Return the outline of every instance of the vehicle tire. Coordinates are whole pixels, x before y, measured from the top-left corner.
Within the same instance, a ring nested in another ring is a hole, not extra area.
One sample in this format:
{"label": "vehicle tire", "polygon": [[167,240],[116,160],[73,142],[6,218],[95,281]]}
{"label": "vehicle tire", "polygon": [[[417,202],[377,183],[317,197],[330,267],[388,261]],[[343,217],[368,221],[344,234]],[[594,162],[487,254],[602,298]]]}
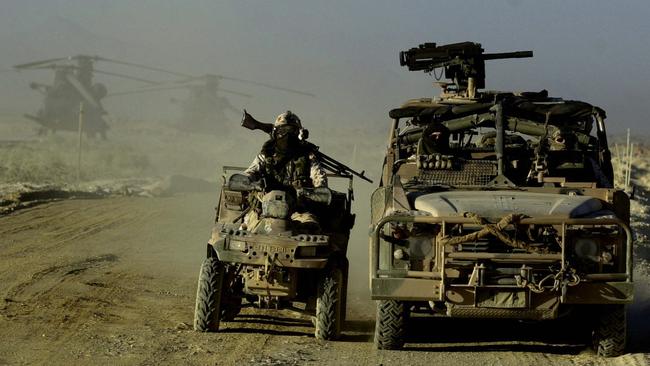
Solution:
{"label": "vehicle tire", "polygon": [[391,300],[381,300],[377,302],[377,313],[375,329],[374,342],[377,349],[382,349],[389,350],[402,348],[404,344],[405,327],[406,323],[407,311],[405,304],[401,301]]}
{"label": "vehicle tire", "polygon": [[343,290],[343,273],[340,268],[334,267],[326,270],[320,281],[316,306],[315,329],[315,335],[316,339],[325,340],[336,340],[340,335],[343,316],[342,315],[343,306],[342,302],[343,298],[342,294]]}
{"label": "vehicle tire", "polygon": [[597,314],[597,321],[592,336],[594,349],[599,356],[608,357],[615,357],[623,354],[626,346],[626,333],[627,329],[626,318],[626,309],[625,305],[612,305],[602,307]]}
{"label": "vehicle tire", "polygon": [[201,267],[198,283],[195,312],[194,317],[194,329],[201,332],[214,331],[218,331],[220,320],[220,311],[221,299],[224,271],[224,266],[217,258],[209,257],[204,260]]}

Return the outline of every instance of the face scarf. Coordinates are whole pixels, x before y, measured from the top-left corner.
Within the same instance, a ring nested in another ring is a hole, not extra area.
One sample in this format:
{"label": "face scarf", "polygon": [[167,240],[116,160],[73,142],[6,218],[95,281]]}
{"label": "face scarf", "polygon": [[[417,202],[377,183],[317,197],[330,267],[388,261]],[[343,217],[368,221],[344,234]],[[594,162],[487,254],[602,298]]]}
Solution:
{"label": "face scarf", "polygon": [[277,162],[284,161],[293,157],[296,156],[300,147],[300,140],[298,139],[297,128],[293,126],[282,126],[276,130],[274,138],[274,157]]}

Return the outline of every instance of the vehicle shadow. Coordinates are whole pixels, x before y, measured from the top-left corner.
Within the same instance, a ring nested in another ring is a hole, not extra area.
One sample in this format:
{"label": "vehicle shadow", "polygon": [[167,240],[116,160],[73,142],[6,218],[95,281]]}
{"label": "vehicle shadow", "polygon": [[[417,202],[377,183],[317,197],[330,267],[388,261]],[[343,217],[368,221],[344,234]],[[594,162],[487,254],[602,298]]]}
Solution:
{"label": "vehicle shadow", "polygon": [[237,322],[237,321],[244,322],[256,322],[254,323],[266,322],[270,324],[274,324],[282,326],[311,326],[312,324],[309,320],[301,319],[279,316],[269,315],[247,314],[240,314],[232,321]]}
{"label": "vehicle shadow", "polygon": [[[253,332],[257,332],[269,334],[304,336],[312,336],[312,332],[294,330],[297,328],[308,328],[312,327],[312,323],[307,320],[280,316],[249,314],[240,314],[233,320],[223,323],[229,326],[223,330],[226,331],[248,333]],[[294,329],[266,329],[267,325],[280,328],[294,328]]]}
{"label": "vehicle shadow", "polygon": [[360,343],[367,343],[373,341],[373,336],[375,324],[375,320],[347,320],[344,324],[341,336],[340,341]]}
{"label": "vehicle shadow", "polygon": [[[219,331],[225,333],[255,333],[271,335],[293,336],[304,337],[313,337],[313,331],[308,329],[302,330],[302,329],[312,327],[311,321],[280,316],[249,314],[240,314],[230,321],[223,323],[224,327]],[[278,328],[267,328],[270,326]],[[301,330],[294,329],[301,328]]]}
{"label": "vehicle shadow", "polygon": [[[228,322],[223,322],[224,327],[219,331],[225,333],[257,333],[273,335],[296,336],[305,337],[314,337],[314,327],[311,321],[303,319],[269,315],[243,314]],[[374,320],[353,320],[344,322],[341,334],[340,341],[351,342],[371,342],[374,329]],[[280,329],[267,329],[268,326],[278,327]],[[301,328],[299,331],[295,328]]]}
{"label": "vehicle shadow", "polygon": [[296,331],[282,330],[263,328],[235,328],[227,327],[229,328],[220,329],[219,333],[228,333],[251,334],[261,334],[279,336],[284,336],[307,337],[314,337],[313,332],[302,332]]}
{"label": "vehicle shadow", "polygon": [[589,345],[590,333],[586,327],[580,325],[578,320],[570,319],[562,319],[555,321],[531,322],[524,322],[506,319],[497,320],[477,319],[423,318],[411,318],[407,326],[407,342],[405,349],[416,351],[441,352],[446,351],[488,351],[537,352],[556,354],[578,354]]}

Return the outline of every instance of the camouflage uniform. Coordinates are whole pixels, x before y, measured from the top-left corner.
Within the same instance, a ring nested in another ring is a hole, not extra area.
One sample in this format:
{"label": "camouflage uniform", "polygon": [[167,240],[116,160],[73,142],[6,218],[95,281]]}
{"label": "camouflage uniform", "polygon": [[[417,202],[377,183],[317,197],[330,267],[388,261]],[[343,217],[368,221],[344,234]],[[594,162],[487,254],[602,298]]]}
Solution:
{"label": "camouflage uniform", "polygon": [[[303,149],[299,142],[297,130],[302,130],[299,118],[291,112],[287,111],[276,118],[272,138],[265,143],[262,150],[244,172],[254,181],[264,179],[268,189],[285,189],[290,186],[297,190],[308,187],[327,187],[327,177],[325,171],[316,156],[311,152]],[[309,224],[318,224],[316,217],[308,211],[294,212],[291,216],[291,220]],[[290,128],[296,127],[291,133],[295,134],[293,143],[282,145],[281,139],[285,137],[279,130],[286,127]],[[243,219],[247,226],[252,229],[259,221],[257,213],[253,210]]]}
{"label": "camouflage uniform", "polygon": [[[327,187],[327,178],[325,172],[317,158],[311,151],[307,151],[302,148],[299,135],[303,132],[300,119],[290,111],[278,115],[275,122],[271,140],[265,143],[260,154],[258,154],[250,166],[244,173],[254,180],[265,178],[272,181],[266,183],[274,183],[285,187],[292,186],[297,189],[304,187]],[[289,132],[283,132],[280,130],[287,128]]]}
{"label": "camouflage uniform", "polygon": [[431,122],[424,130],[421,138],[419,142],[418,151],[419,154],[449,154],[449,131],[445,126],[438,122]]}
{"label": "camouflage uniform", "polygon": [[268,157],[263,153],[259,153],[243,174],[250,176],[252,180],[259,180],[264,177],[272,175],[274,179],[285,185],[295,185],[294,182],[300,182],[303,187],[307,177],[311,180],[310,185],[314,187],[327,187],[327,179],[325,171],[316,157],[312,154],[305,156],[301,156],[296,159],[292,159],[285,164],[282,170],[273,167],[273,157]]}

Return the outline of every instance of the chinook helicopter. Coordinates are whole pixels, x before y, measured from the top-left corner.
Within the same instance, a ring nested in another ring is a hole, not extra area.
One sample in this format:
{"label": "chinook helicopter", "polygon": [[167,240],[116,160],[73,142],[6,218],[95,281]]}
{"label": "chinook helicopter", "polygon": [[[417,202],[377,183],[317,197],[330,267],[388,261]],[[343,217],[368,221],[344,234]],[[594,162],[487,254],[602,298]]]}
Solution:
{"label": "chinook helicopter", "polygon": [[241,114],[241,109],[232,104],[229,99],[221,94],[226,94],[249,98],[253,95],[222,87],[220,81],[230,81],[269,88],[295,94],[313,97],[316,95],[310,93],[260,82],[221,75],[209,74],[197,76],[175,73],[183,78],[176,81],[123,92],[111,93],[107,97],[143,93],[147,93],[181,89],[189,90],[188,98],[180,100],[172,97],[171,102],[178,104],[182,113],[176,127],[180,130],[197,133],[223,134],[225,129],[229,126],[227,112]]}
{"label": "chinook helicopter", "polygon": [[42,60],[13,66],[15,71],[32,70],[54,70],[54,79],[51,85],[34,82],[30,83],[30,88],[41,92],[43,96],[42,107],[34,114],[24,114],[26,118],[40,125],[39,134],[44,134],[50,131],[77,131],[81,104],[83,104],[84,133],[91,138],[99,135],[102,139],[106,139],[106,133],[109,128],[106,118],[107,113],[102,104],[102,99],[107,96],[108,90],[104,84],[93,81],[94,74],[99,74],[136,81],[150,85],[160,84],[158,82],[125,74],[95,69],[95,64],[99,61],[180,76],[181,75],[168,70],[97,56],[78,55],[74,56]]}

